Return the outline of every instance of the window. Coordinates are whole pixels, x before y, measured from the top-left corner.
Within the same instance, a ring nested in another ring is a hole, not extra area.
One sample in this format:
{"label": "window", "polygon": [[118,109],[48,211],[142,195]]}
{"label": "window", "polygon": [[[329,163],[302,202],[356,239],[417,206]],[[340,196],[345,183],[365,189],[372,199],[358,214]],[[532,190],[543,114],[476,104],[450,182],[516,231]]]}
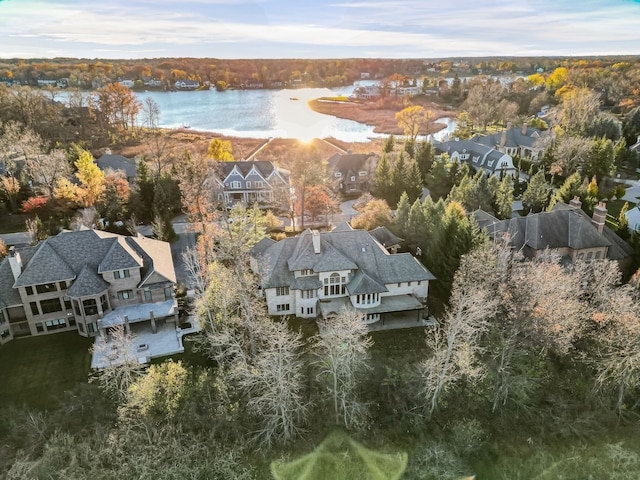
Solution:
{"label": "window", "polygon": [[411,287],[412,286],[412,282],[410,280],[407,284],[408,287]]}
{"label": "window", "polygon": [[40,312],[39,311],[37,302],[30,302],[30,306],[32,314],[35,315],[39,315]]}
{"label": "window", "polygon": [[117,279],[129,278],[130,277],[130,273],[129,270],[118,270],[114,271],[114,278]]}
{"label": "window", "polygon": [[334,273],[328,278],[324,279],[324,296],[345,295],[345,289],[346,277],[341,277],[338,273]]}
{"label": "window", "polygon": [[71,310],[72,308],[71,301],[69,297],[68,296],[64,296],[63,298],[65,311],[66,310]]}
{"label": "window", "polygon": [[98,331],[97,324],[96,322],[92,322],[87,325],[88,331],[91,333],[95,333]]}
{"label": "window", "polygon": [[262,181],[256,181],[254,182],[255,184],[255,188],[263,188],[264,186],[264,182]]}
{"label": "window", "polygon": [[71,316],[72,317],[68,317],[68,323],[70,327],[72,327],[76,326],[76,322],[75,317]]}
{"label": "window", "polygon": [[601,259],[602,253],[603,252],[599,251],[597,253],[596,251],[595,258],[596,259]]}
{"label": "window", "polygon": [[241,187],[241,182],[237,181],[234,181],[230,182],[230,188],[235,189],[240,189]]}
{"label": "window", "polygon": [[310,299],[315,298],[315,290],[303,290],[302,293],[302,298],[305,299]]}
{"label": "window", "polygon": [[73,300],[73,308],[76,315],[81,315],[79,303],[77,300]]}
{"label": "window", "polygon": [[309,276],[314,274],[312,273],[314,273],[312,269],[304,269],[306,270],[301,270],[300,273],[301,276]]}
{"label": "window", "polygon": [[0,333],[0,338],[2,338],[4,339],[10,336],[10,332],[9,330],[5,330]]}
{"label": "window", "polygon": [[122,300],[126,300],[134,298],[133,297],[133,291],[131,290],[124,290],[126,291],[121,291],[117,292],[118,299]]}
{"label": "window", "polygon": [[64,319],[56,319],[58,320],[54,320],[46,321],[45,324],[48,330],[52,330],[62,328],[66,328],[66,323]]}
{"label": "window", "polygon": [[151,301],[152,299],[152,295],[149,289],[145,289],[144,291],[144,295],[145,301]]}
{"label": "window", "polygon": [[280,304],[276,306],[276,311],[279,312],[284,312],[289,311],[290,307],[290,305],[288,304]]}
{"label": "window", "polygon": [[96,315],[98,313],[97,304],[95,299],[88,299],[83,301],[83,305],[84,311],[86,316],[92,315]]}
{"label": "window", "polygon": [[399,289],[402,285],[402,282],[398,282],[397,286]]}
{"label": "window", "polygon": [[276,290],[276,296],[284,296],[289,295],[289,287],[277,287]]}
{"label": "window", "polygon": [[6,319],[2,310],[0,308],[0,325],[6,323]]}
{"label": "window", "polygon": [[246,188],[249,189],[251,188],[251,181],[247,181],[246,184]]}
{"label": "window", "polygon": [[352,182],[356,180],[356,177],[355,176],[351,176],[351,180]]}
{"label": "window", "polygon": [[49,283],[47,284],[37,285],[36,288],[37,293],[41,294],[46,293],[57,291],[57,287],[56,283]]}
{"label": "window", "polygon": [[31,286],[26,286],[25,289],[26,295],[33,295],[33,287]]}
{"label": "window", "polygon": [[172,288],[170,287],[165,287],[164,292],[165,300],[168,300],[172,298]]}
{"label": "window", "polygon": [[37,333],[41,333],[44,332],[44,328],[42,323],[40,322],[39,322],[35,324]]}
{"label": "window", "polygon": [[306,311],[307,315],[309,315],[314,314],[314,307],[307,307]]}
{"label": "window", "polygon": [[421,285],[421,281],[418,281],[417,284],[419,287]]}
{"label": "window", "polygon": [[82,323],[78,323],[78,329],[81,333],[85,333],[85,331],[84,324]]}
{"label": "window", "polygon": [[59,281],[59,286],[60,290],[65,290],[67,289],[67,285],[66,281],[61,281],[60,283]]}
{"label": "window", "polygon": [[361,176],[367,176],[368,173],[365,171],[359,171],[358,175]]}
{"label": "window", "polygon": [[342,176],[342,173],[340,172],[335,172],[335,177],[339,177],[338,178]]}
{"label": "window", "polygon": [[52,298],[54,299],[43,300],[39,303],[43,314],[58,312],[63,310],[61,303],[59,298]]}
{"label": "window", "polygon": [[103,312],[106,312],[108,309],[107,295],[105,294],[100,297],[101,307]]}

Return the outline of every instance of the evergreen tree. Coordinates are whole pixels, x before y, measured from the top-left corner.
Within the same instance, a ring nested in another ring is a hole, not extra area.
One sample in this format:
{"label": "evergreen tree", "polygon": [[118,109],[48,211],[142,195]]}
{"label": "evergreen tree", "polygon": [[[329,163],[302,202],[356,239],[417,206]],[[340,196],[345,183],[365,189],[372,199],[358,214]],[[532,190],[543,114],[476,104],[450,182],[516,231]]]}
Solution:
{"label": "evergreen tree", "polygon": [[387,155],[383,155],[378,163],[373,180],[373,192],[374,196],[386,200],[390,206],[395,205],[395,203],[391,203],[391,170]]}
{"label": "evergreen tree", "polygon": [[423,190],[422,176],[416,162],[413,162],[409,169],[405,191],[407,192],[410,201],[414,201],[421,198]]}
{"label": "evergreen tree", "polygon": [[532,177],[525,192],[523,193],[522,198],[523,206],[526,212],[539,213],[547,207],[549,200],[550,187],[545,178],[543,170],[541,170]]}
{"label": "evergreen tree", "polygon": [[383,153],[386,154],[392,153],[395,147],[395,136],[393,135],[389,135],[391,136],[387,137],[384,143],[383,148]]}
{"label": "evergreen tree", "polygon": [[410,210],[408,224],[408,228],[405,235],[405,239],[408,244],[413,244],[418,245],[425,236],[426,230],[425,219],[422,205],[419,199],[416,199],[412,205]]}
{"label": "evergreen tree", "polygon": [[406,238],[407,233],[408,229],[409,221],[410,208],[411,208],[408,196],[406,192],[403,192],[397,206],[396,214],[394,220],[395,230],[401,237]]}
{"label": "evergreen tree", "polygon": [[591,152],[588,156],[583,168],[583,173],[589,177],[595,176],[600,180],[607,176],[612,175],[615,167],[615,160],[613,142],[605,137],[602,137],[594,142]]}
{"label": "evergreen tree", "polygon": [[150,169],[145,161],[139,161],[137,167],[136,186],[130,202],[130,211],[136,218],[144,223],[150,222],[154,217],[155,183],[150,174]]}
{"label": "evergreen tree", "polygon": [[[576,196],[583,198],[585,193],[582,183],[582,179],[580,173],[576,172],[565,180],[563,184],[552,197],[549,203],[548,210],[549,212],[554,207],[556,203],[561,202],[567,203]],[[585,198],[583,201],[583,207]]]}
{"label": "evergreen tree", "polygon": [[640,106],[637,106],[628,113],[624,118],[623,123],[622,134],[626,141],[628,145],[633,145],[637,140],[638,136],[640,136]]}
{"label": "evergreen tree", "polygon": [[408,168],[403,153],[400,152],[391,172],[391,204],[394,204],[398,202],[403,192],[407,190],[408,178]]}
{"label": "evergreen tree", "polygon": [[628,202],[626,202],[622,208],[618,217],[618,226],[616,230],[617,234],[622,238],[626,240],[630,237],[629,227],[629,223],[626,214],[629,208]]}
{"label": "evergreen tree", "polygon": [[414,159],[415,157],[416,149],[415,140],[411,139],[412,138],[407,138],[403,146],[403,151],[407,154],[410,159]]}
{"label": "evergreen tree", "polygon": [[421,142],[418,146],[415,159],[421,174],[423,181],[425,180],[430,170],[434,160],[434,150],[432,144],[428,142]]}
{"label": "evergreen tree", "polygon": [[495,196],[495,206],[494,211],[498,219],[506,219],[511,218],[513,206],[514,196],[513,192],[514,190],[514,181],[512,175],[506,175],[501,182]]}
{"label": "evergreen tree", "polygon": [[450,163],[448,155],[444,154],[434,161],[427,178],[426,184],[430,191],[431,196],[435,199],[439,199],[448,195],[451,189],[454,184],[451,179],[450,170],[451,163]]}

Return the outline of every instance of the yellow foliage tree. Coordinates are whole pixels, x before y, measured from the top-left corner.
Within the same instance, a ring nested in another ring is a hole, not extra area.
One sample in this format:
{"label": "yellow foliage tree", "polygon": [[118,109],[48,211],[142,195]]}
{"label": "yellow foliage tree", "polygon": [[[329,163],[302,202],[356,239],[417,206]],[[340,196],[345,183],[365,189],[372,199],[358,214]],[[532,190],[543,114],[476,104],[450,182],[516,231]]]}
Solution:
{"label": "yellow foliage tree", "polygon": [[95,205],[102,195],[105,189],[104,182],[104,173],[96,164],[92,155],[88,151],[83,151],[78,159],[75,163],[77,169],[76,176],[81,183],[80,191],[81,201],[84,207],[90,207]]}

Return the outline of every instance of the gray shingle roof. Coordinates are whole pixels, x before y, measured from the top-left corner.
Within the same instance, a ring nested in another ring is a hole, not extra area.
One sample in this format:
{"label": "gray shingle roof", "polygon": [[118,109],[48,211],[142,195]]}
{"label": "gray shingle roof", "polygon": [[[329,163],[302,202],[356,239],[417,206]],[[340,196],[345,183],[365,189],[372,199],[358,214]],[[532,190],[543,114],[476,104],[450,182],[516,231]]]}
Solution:
{"label": "gray shingle roof", "polygon": [[[541,131],[535,128],[527,127],[526,132],[523,136],[521,127],[514,126],[509,129],[505,130],[506,134],[505,143],[505,147],[511,148],[525,146],[523,147],[532,148],[537,140],[541,135]],[[472,139],[478,143],[491,147],[496,147],[500,145],[502,137],[502,132],[498,132],[493,134],[485,136],[476,136]]]}
{"label": "gray shingle roof", "polygon": [[569,248],[575,250],[580,250],[589,248],[608,247],[607,258],[614,260],[618,260],[628,257],[631,253],[631,247],[606,226],[601,234],[594,225],[589,216],[580,209],[575,209],[564,203],[557,203],[551,212],[543,212],[506,220],[500,221],[481,211],[474,212],[474,216],[480,227],[486,229],[489,236],[493,238],[499,234],[508,234],[510,241],[514,248],[518,249],[538,251],[547,248],[554,249]]}
{"label": "gray shingle roof", "polygon": [[386,248],[402,243],[404,240],[396,236],[386,227],[381,226],[369,231],[370,235],[378,241],[382,245]]}
{"label": "gray shingle roof", "polygon": [[127,178],[135,178],[137,174],[137,165],[135,161],[120,155],[104,154],[96,160],[98,167],[103,171],[107,169],[120,170],[124,171]]}
{"label": "gray shingle roof", "polygon": [[92,295],[98,295],[108,290],[109,284],[97,275],[90,266],[86,265],[80,272],[75,282],[71,285],[67,291],[67,296],[77,298]]}
{"label": "gray shingle roof", "polygon": [[7,306],[21,305],[22,303],[18,290],[14,289],[13,285],[15,281],[8,258],[6,258],[0,262],[0,308]]}
{"label": "gray shingle roof", "polygon": [[30,285],[42,284],[74,279],[77,275],[73,270],[49,243],[45,241],[40,244],[35,254],[27,266],[15,282],[14,288]]}
{"label": "gray shingle roof", "polygon": [[373,293],[379,293],[388,292],[387,288],[361,270],[359,270],[354,276],[353,278],[346,287],[350,295]]}
{"label": "gray shingle roof", "polygon": [[316,272],[325,271],[354,270],[366,275],[370,279],[359,279],[351,286],[359,291],[367,286],[374,288],[374,292],[363,291],[360,293],[372,293],[381,291],[378,287],[386,284],[411,281],[433,280],[435,277],[409,253],[390,254],[365,230],[351,230],[337,231],[320,233],[320,254],[314,253],[311,231],[305,231],[299,237],[284,239],[270,246],[261,253],[253,253],[255,257],[264,264],[262,283],[264,288],[273,288],[281,286],[292,286],[294,281],[294,271],[299,270],[312,269]]}
{"label": "gray shingle roof", "polygon": [[143,264],[142,257],[138,254],[129,246],[124,237],[116,237],[111,247],[98,267],[98,273],[102,273],[110,271],[133,268],[140,268]]}

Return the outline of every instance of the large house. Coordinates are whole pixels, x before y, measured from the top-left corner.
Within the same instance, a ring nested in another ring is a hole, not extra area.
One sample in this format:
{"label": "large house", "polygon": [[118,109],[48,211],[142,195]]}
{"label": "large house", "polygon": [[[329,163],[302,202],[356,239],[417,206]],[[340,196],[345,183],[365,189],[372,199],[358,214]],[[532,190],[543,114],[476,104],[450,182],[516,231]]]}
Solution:
{"label": "large house", "polygon": [[[176,279],[169,243],[140,236],[130,237],[95,230],[66,231],[42,241],[36,246],[12,251],[0,264],[0,343],[7,342],[17,336],[33,336],[72,331],[86,337],[96,336],[107,338],[111,327],[122,325],[127,331],[140,332],[147,329],[151,335],[165,332],[176,344],[177,302],[174,294]],[[180,346],[170,353],[180,351]]]}
{"label": "large house", "polygon": [[218,188],[218,200],[227,204],[241,203],[247,205],[257,203],[262,206],[275,208],[284,211],[290,211],[291,189],[289,179],[289,172],[276,166],[272,161],[247,161],[245,162],[219,162],[216,174],[216,181]]}
{"label": "large house", "polygon": [[373,153],[368,154],[337,154],[328,159],[327,164],[327,171],[330,183],[335,191],[347,196],[358,196],[365,192],[369,191],[374,173],[376,169],[378,161],[378,157]]}
{"label": "large house", "polygon": [[543,150],[538,139],[542,138],[543,132],[535,128],[528,127],[527,123],[523,123],[522,127],[516,127],[509,124],[505,130],[491,135],[484,136],[476,135],[470,140],[497,150],[511,156],[518,155],[523,158],[529,158],[537,161]]}
{"label": "large house", "polygon": [[390,254],[368,231],[352,229],[347,223],[341,223],[335,230],[328,232],[305,230],[299,237],[283,239],[277,242],[267,238],[260,241],[252,250],[252,268],[261,275],[261,283],[270,316],[292,315],[303,318],[326,318],[338,314],[345,308],[352,307],[362,314],[363,320],[372,327],[382,325],[393,326],[394,321],[408,317],[417,325],[425,325],[426,305],[429,283],[434,277],[424,266],[409,253]]}
{"label": "large house", "polygon": [[506,240],[513,249],[520,251],[528,258],[533,258],[548,250],[571,263],[581,260],[588,261],[602,259],[610,259],[618,262],[622,271],[628,266],[633,252],[631,247],[614,232],[606,226],[607,209],[603,203],[595,207],[592,219],[582,210],[580,200],[576,197],[568,204],[558,203],[549,211],[500,221],[482,210],[473,213],[479,226],[486,229],[489,236],[495,240]]}
{"label": "large house", "polygon": [[495,149],[471,140],[454,140],[442,142],[434,142],[434,147],[437,154],[447,153],[452,161],[457,161],[462,164],[465,163],[477,170],[482,169],[489,175],[510,175],[515,176],[516,170],[511,156]]}

